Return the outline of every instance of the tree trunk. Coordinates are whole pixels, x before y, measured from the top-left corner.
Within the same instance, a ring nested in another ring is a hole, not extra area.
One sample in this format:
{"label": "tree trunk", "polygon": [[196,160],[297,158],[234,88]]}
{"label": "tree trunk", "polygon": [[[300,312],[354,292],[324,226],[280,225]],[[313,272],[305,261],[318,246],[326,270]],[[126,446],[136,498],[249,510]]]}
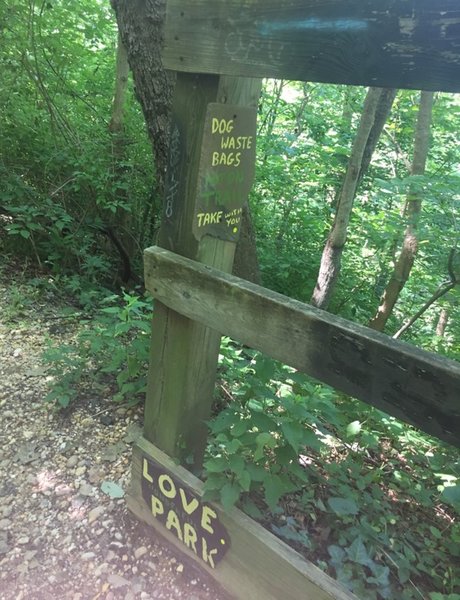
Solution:
{"label": "tree trunk", "polygon": [[442,308],[444,309],[441,309],[439,317],[436,328],[436,336],[440,337],[444,337],[449,315],[448,311],[446,308]]}
{"label": "tree trunk", "polygon": [[[111,117],[108,128],[111,135],[113,182],[115,184],[122,181],[125,171],[123,164],[125,158],[127,141],[124,132],[124,107],[128,83],[129,69],[127,54],[120,35],[118,34],[115,77],[114,95],[112,104]],[[131,264],[136,245],[131,231],[132,223],[132,212],[118,206],[116,214],[109,217],[109,223],[105,230],[106,234],[119,253],[121,261],[121,266],[119,273],[122,283],[126,284],[134,275],[131,268]],[[127,202],[127,193],[122,185],[115,191],[118,202]]]}
{"label": "tree trunk", "polygon": [[118,38],[116,60],[116,70],[114,96],[112,106],[111,119],[109,125],[109,131],[113,134],[119,134],[123,132],[124,110],[124,106],[128,81],[129,69],[127,54],[120,34],[118,34]]}
{"label": "tree trunk", "polygon": [[[156,208],[159,213],[163,204],[165,181],[170,138],[170,124],[172,93],[175,81],[174,73],[164,70],[161,59],[162,35],[165,16],[166,0],[110,0],[116,13],[120,34],[127,52],[129,64],[133,73],[136,95],[142,108],[154,154],[156,171]],[[245,260],[253,265],[257,265],[257,261],[252,223],[249,223],[250,215],[248,211],[243,214],[242,235],[236,251],[246,256]],[[247,236],[252,236],[250,242]],[[242,249],[237,249],[241,243]]]}
{"label": "tree trunk", "polygon": [[[406,200],[405,212],[408,222],[404,237],[400,254],[397,260],[392,274],[383,294],[380,305],[375,316],[369,321],[369,327],[379,331],[383,331],[403,288],[409,277],[418,249],[417,228],[421,210],[421,196],[419,192],[411,191]],[[417,122],[414,143],[414,153],[411,171],[411,175],[424,175],[429,143],[431,120],[434,92],[421,92],[419,112]]]}
{"label": "tree trunk", "polygon": [[255,237],[249,205],[245,204],[243,208],[242,219],[240,229],[240,237],[236,248],[233,267],[233,274],[239,277],[260,285],[261,279],[260,268],[257,255]]}
{"label": "tree trunk", "polygon": [[[383,94],[387,95],[388,91],[378,88],[370,88],[367,94],[359,127],[356,136],[342,187],[339,196],[335,218],[324,248],[317,280],[311,300],[312,305],[323,309],[327,309],[340,272],[343,249],[346,242],[348,226],[358,183],[364,172],[362,168],[364,158],[368,159],[367,166],[369,165],[373,150],[377,142],[378,137],[374,133],[371,144],[370,139],[375,124],[380,101]],[[384,123],[382,122],[379,134]]]}
{"label": "tree trunk", "polygon": [[120,34],[127,52],[129,64],[133,74],[136,96],[141,105],[152,145],[155,161],[158,208],[160,208],[163,197],[169,142],[169,127],[171,107],[171,101],[174,79],[170,72],[164,70],[161,60],[162,34],[165,12],[166,0],[112,0],[112,5],[116,13]]}

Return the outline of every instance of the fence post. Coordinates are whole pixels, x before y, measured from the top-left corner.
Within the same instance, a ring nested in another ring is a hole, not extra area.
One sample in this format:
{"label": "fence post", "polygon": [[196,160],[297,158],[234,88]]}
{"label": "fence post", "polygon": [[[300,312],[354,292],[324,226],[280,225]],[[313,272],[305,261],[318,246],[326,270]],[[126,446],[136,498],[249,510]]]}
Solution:
{"label": "fence post", "polygon": [[[260,90],[261,80],[178,73],[173,102],[169,163],[166,177],[165,212],[159,240],[161,246],[184,256],[228,272],[232,269],[237,231],[232,230],[219,234],[219,227],[224,226],[225,214],[220,214],[221,224],[217,223],[220,210],[209,214],[208,220],[214,222],[205,224],[204,212],[197,214],[197,208],[206,201],[203,186],[216,169],[206,170],[206,163],[213,148],[202,148],[202,144],[223,140],[216,126],[215,139],[210,141],[211,132],[204,131],[205,123],[209,123],[209,104],[217,102],[224,107],[257,107]],[[193,460],[195,466],[200,467],[207,436],[205,421],[210,415],[220,341],[220,334],[169,309],[159,302],[155,302],[145,414],[144,437],[174,458]],[[247,188],[252,184],[251,168],[246,174],[243,164],[229,166],[229,173],[239,173]],[[254,109],[251,125],[255,131],[256,113]],[[200,238],[198,225],[207,233]],[[247,198],[240,197],[241,205]],[[212,196],[208,201],[214,203]]]}

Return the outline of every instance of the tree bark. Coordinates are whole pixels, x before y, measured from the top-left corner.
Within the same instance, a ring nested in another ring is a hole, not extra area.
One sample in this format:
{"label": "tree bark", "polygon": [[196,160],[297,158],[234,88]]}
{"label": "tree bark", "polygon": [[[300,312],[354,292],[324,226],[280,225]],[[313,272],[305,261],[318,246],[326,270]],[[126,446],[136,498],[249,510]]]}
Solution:
{"label": "tree bark", "polygon": [[[436,291],[412,317],[393,335],[393,339],[397,339],[406,331],[438,300],[445,295],[456,286],[458,285],[459,279],[455,271],[455,261],[457,254],[457,248],[453,247],[449,254],[447,268],[449,274],[450,280],[443,282]],[[443,314],[441,310],[441,315],[439,319],[438,327],[442,326],[443,321],[442,316]],[[446,311],[446,323],[447,321],[447,309]],[[438,335],[438,328],[435,333]]]}
{"label": "tree bark", "polygon": [[114,96],[112,106],[111,119],[109,125],[109,131],[113,134],[118,134],[123,132],[124,111],[124,106],[128,81],[129,67],[126,50],[122,41],[120,33],[119,32],[118,37],[116,60],[116,70]]}
{"label": "tree bark", "polygon": [[[353,146],[343,184],[339,195],[336,213],[332,227],[327,239],[323,252],[318,276],[311,300],[312,305],[323,309],[327,309],[339,275],[341,266],[341,259],[346,241],[349,221],[358,184],[364,172],[363,168],[363,161],[366,157],[368,167],[378,139],[376,128],[377,122],[381,123],[379,135],[385,121],[377,120],[378,109],[383,95],[390,97],[387,90],[376,88],[370,88],[366,97],[360,123]],[[386,117],[389,111],[389,107],[386,113]]]}
{"label": "tree bark", "polygon": [[165,15],[166,0],[112,0],[112,6],[116,13],[120,34],[127,52],[129,64],[133,74],[136,96],[142,108],[148,132],[152,145],[155,161],[158,208],[160,208],[163,198],[165,177],[169,144],[169,129],[172,92],[174,81],[172,74],[164,69],[161,60],[162,34]]}
{"label": "tree bark", "polygon": [[[128,59],[133,75],[136,95],[141,105],[152,145],[155,162],[156,178],[155,211],[160,212],[163,202],[170,137],[170,126],[172,95],[175,82],[174,73],[164,70],[161,59],[161,53],[163,38],[163,28],[167,0],[110,0],[116,13],[119,29],[123,43],[127,51]],[[253,228],[250,222],[250,213],[246,210],[243,214],[241,241],[237,244],[237,251],[241,255],[245,255],[245,260],[252,264],[255,278],[258,270]],[[250,241],[247,236],[253,236]]]}
{"label": "tree bark", "polygon": [[436,335],[439,337],[444,337],[446,328],[448,322],[449,314],[448,309],[444,308],[440,310],[440,312],[436,328]]}
{"label": "tree bark", "polygon": [[[405,212],[408,223],[405,232],[400,253],[389,281],[383,293],[380,305],[375,315],[369,322],[369,327],[382,332],[408,279],[413,266],[418,249],[418,239],[417,230],[422,201],[420,192],[410,191],[406,201]],[[421,92],[419,109],[414,142],[414,151],[411,175],[424,175],[428,152],[434,92]]]}
{"label": "tree bark", "polygon": [[233,267],[233,274],[239,277],[260,285],[261,283],[261,276],[257,253],[254,229],[253,227],[249,204],[245,204],[243,208],[242,219],[240,229],[240,237],[236,248]]}

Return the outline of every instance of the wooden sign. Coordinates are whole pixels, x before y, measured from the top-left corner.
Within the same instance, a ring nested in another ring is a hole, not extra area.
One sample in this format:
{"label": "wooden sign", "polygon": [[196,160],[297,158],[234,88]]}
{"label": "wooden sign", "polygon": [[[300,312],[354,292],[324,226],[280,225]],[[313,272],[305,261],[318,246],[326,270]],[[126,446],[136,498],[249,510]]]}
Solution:
{"label": "wooden sign", "polygon": [[222,559],[230,547],[230,537],[218,518],[216,511],[208,504],[202,501],[198,494],[175,477],[161,465],[145,454],[142,458],[142,495],[150,510],[152,515],[163,524],[166,529],[175,535],[178,539],[211,568],[215,567]]}
{"label": "wooden sign", "polygon": [[255,165],[256,119],[256,108],[235,106],[210,102],[206,113],[198,178],[198,186],[196,204],[193,222],[193,233],[198,240],[207,235],[234,242],[238,239],[242,210],[253,182]]}

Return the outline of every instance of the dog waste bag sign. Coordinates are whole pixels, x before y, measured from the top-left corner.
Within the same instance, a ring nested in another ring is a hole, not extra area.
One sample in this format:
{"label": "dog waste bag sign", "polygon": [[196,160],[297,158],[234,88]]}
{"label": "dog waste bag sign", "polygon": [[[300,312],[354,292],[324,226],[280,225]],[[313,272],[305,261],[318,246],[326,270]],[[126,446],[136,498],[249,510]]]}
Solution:
{"label": "dog waste bag sign", "polygon": [[243,206],[253,183],[255,164],[256,118],[256,108],[210,103],[208,107],[205,122],[199,169],[197,197],[193,223],[193,232],[196,238],[200,239],[206,234],[226,240],[234,241],[238,239]]}
{"label": "dog waste bag sign", "polygon": [[209,566],[213,569],[222,559],[230,546],[230,539],[227,532],[219,520],[216,511],[209,505],[201,500],[199,496],[149,457],[143,455],[142,480],[142,494],[154,517],[158,520],[186,546],[198,556]]}

